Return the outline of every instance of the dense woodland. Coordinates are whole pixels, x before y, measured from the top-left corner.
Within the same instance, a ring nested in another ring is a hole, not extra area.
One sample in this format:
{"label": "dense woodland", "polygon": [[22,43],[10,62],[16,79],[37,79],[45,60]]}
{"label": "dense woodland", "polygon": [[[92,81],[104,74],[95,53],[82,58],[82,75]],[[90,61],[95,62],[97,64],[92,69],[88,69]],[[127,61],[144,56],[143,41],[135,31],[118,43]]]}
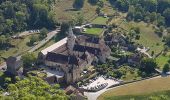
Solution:
{"label": "dense woodland", "polygon": [[126,12],[128,12],[127,19],[130,20],[141,21],[150,22],[155,24],[159,26],[169,26],[170,20],[170,0],[110,0],[111,4],[116,7],[120,10]]}
{"label": "dense woodland", "polygon": [[10,35],[16,32],[22,31],[26,29],[31,28],[33,29],[45,27],[49,28],[54,27],[55,23],[54,15],[52,9],[52,4],[55,3],[55,0],[0,0],[0,32],[1,32],[0,34]]}

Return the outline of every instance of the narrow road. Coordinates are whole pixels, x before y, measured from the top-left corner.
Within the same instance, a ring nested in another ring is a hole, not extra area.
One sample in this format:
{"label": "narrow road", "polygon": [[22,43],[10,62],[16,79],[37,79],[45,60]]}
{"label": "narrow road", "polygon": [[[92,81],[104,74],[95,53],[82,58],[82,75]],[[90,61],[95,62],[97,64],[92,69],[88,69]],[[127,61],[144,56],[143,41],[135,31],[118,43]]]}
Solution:
{"label": "narrow road", "polygon": [[[48,33],[46,38],[41,41],[35,46],[28,51],[29,52],[33,52],[38,49],[46,43],[56,35],[60,30],[59,28],[55,30]],[[2,70],[2,68],[6,69],[7,67],[6,62],[4,62],[4,63],[0,65],[0,70]]]}
{"label": "narrow road", "polygon": [[56,35],[60,30],[58,29],[55,30],[48,33],[46,38],[41,41],[35,46],[28,51],[29,52],[33,52],[38,49],[46,43]]}

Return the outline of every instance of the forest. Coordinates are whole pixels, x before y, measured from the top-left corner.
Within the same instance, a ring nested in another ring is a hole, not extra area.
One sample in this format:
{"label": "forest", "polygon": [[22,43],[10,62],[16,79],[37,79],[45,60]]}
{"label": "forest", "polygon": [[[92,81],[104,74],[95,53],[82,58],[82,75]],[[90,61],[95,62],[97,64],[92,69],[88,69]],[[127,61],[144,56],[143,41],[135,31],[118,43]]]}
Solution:
{"label": "forest", "polygon": [[35,29],[44,27],[49,28],[51,28],[55,26],[56,21],[54,17],[54,14],[52,8],[52,4],[56,3],[55,2],[55,0],[0,0],[0,34],[3,34],[7,36],[7,35],[11,35],[17,32],[20,32],[27,29]]}
{"label": "forest", "polygon": [[109,0],[111,4],[117,8],[119,8],[117,9],[124,12],[128,12],[127,18],[128,20],[143,21],[151,23],[153,23],[158,26],[170,26],[170,0]]}

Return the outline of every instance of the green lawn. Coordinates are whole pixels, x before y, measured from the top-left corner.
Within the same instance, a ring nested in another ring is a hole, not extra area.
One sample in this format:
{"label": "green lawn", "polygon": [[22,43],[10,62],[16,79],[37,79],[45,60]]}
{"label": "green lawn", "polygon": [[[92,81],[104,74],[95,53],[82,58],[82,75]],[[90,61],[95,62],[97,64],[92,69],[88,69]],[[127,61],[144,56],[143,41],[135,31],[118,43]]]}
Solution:
{"label": "green lawn", "polygon": [[83,32],[91,35],[97,35],[97,36],[101,35],[101,34],[103,30],[102,28],[87,28],[86,31],[87,32]]}
{"label": "green lawn", "polygon": [[152,51],[156,52],[154,53],[156,54],[160,53],[163,49],[163,45],[162,38],[158,37],[159,36],[154,33],[153,25],[147,25],[146,23],[142,22],[136,23],[138,22],[125,22],[127,21],[124,22],[119,26],[127,30],[129,30],[133,27],[139,27],[141,31],[140,38],[139,40],[135,40],[135,42],[141,44],[146,47],[149,47],[150,49],[149,53],[151,54]]}
{"label": "green lawn", "polygon": [[106,23],[108,20],[108,18],[100,17],[98,17],[92,21],[92,24],[99,24],[106,25]]}
{"label": "green lawn", "polygon": [[[106,98],[113,98],[116,96],[132,95],[136,96],[139,95],[145,95],[149,93],[157,92],[162,91],[170,90],[170,77],[161,77],[152,79],[148,80],[145,80],[134,83],[129,84],[121,86],[117,88],[112,89],[107,91],[101,95],[99,96],[98,100],[111,100]],[[123,100],[121,99],[116,99],[119,100]],[[113,100],[115,99],[111,99]]]}
{"label": "green lawn", "polygon": [[168,56],[164,56],[162,55],[158,57],[157,56],[156,61],[157,63],[159,68],[162,69],[163,69],[164,66],[167,62],[168,64],[168,61],[170,57]]}

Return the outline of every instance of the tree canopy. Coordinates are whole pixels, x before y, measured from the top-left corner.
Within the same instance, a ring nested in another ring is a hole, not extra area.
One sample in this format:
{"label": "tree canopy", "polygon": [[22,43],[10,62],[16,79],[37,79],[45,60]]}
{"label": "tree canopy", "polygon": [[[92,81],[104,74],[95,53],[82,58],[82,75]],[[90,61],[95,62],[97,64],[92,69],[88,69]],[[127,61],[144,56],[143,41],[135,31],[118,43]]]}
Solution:
{"label": "tree canopy", "polygon": [[110,3],[116,7],[120,10],[123,11],[128,12],[127,19],[129,20],[142,21],[140,20],[153,23],[159,26],[163,25],[168,26],[170,25],[169,22],[170,24],[170,0],[110,0]]}
{"label": "tree canopy", "polygon": [[150,58],[144,58],[143,60],[142,58],[141,65],[141,69],[145,72],[147,73],[145,74],[150,74],[154,72],[156,67],[157,67],[157,64],[154,59]]}
{"label": "tree canopy", "polygon": [[49,28],[50,27],[54,27],[56,21],[51,6],[55,1],[56,0],[1,0],[0,3],[0,24],[1,22],[0,29],[0,33],[7,34],[12,34],[15,32],[23,31],[24,30],[28,28],[40,28],[45,27]]}
{"label": "tree canopy", "polygon": [[9,84],[7,88],[7,90],[6,92],[10,95],[5,95],[5,97],[2,93],[0,96],[1,99],[6,100],[68,100],[68,96],[64,93],[64,91],[59,89],[60,86],[57,84],[56,84],[52,86],[51,86],[47,83],[41,79],[36,77],[30,76],[22,80],[17,81],[15,84]]}

